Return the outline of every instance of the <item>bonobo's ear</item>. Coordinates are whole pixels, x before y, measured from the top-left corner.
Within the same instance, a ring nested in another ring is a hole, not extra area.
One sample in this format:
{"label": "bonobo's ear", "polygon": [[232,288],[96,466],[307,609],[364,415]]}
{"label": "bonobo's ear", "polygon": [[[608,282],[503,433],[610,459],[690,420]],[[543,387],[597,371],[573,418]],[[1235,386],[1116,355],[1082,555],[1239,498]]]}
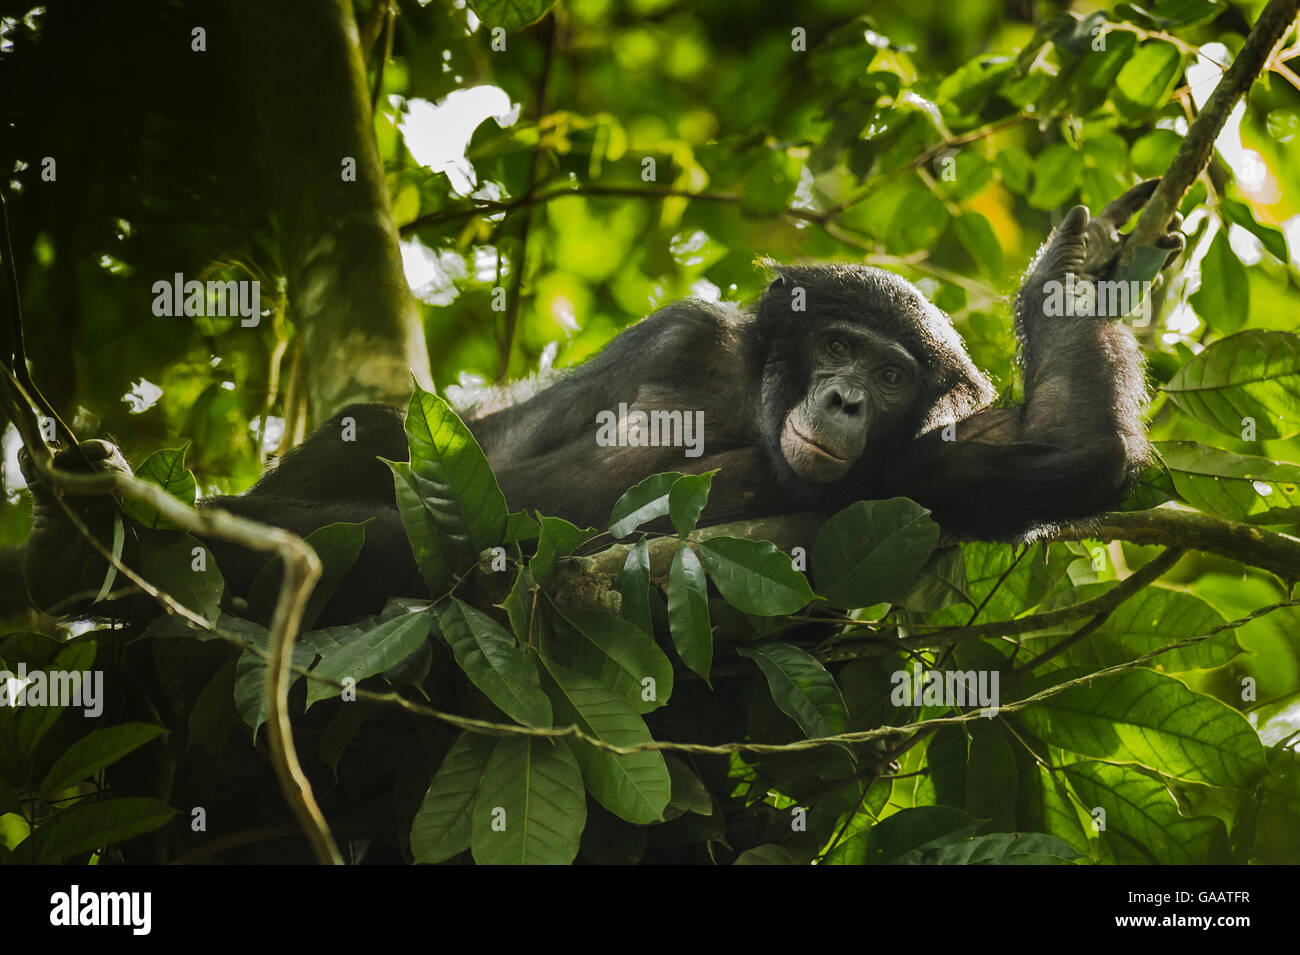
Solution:
{"label": "bonobo's ear", "polygon": [[788,288],[790,283],[782,264],[767,255],[756,259],[757,265],[772,277],[766,291],[770,293],[784,290]]}

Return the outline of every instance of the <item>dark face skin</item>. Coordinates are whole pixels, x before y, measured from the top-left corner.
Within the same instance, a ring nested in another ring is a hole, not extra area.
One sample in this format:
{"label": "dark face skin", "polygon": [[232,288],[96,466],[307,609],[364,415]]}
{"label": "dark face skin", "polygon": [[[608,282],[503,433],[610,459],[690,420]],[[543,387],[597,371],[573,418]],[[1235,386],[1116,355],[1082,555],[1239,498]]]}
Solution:
{"label": "dark face skin", "polygon": [[841,479],[862,455],[872,434],[884,433],[905,416],[920,392],[920,364],[903,346],[874,331],[847,323],[831,323],[818,330],[807,342],[810,381],[806,396],[787,413],[782,429],[780,445],[785,460],[796,474],[811,482],[826,483]]}

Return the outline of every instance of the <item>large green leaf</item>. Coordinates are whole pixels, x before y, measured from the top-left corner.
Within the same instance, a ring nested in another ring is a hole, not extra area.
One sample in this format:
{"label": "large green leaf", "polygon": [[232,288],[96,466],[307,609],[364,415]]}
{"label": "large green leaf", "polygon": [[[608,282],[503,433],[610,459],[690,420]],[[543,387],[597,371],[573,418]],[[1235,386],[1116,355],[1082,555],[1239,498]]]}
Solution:
{"label": "large green leaf", "polygon": [[520,649],[514,637],[484,613],[456,598],[451,598],[440,619],[442,633],[452,649],[458,665],[475,685],[508,716],[522,724],[548,729],[553,724],[550,703],[541,689],[535,659]]}
{"label": "large green leaf", "polygon": [[[1179,640],[1200,636],[1225,623],[1225,618],[1212,606],[1195,594],[1159,586],[1147,586],[1120,604],[1085,641],[1070,648],[1061,659],[1072,664],[1092,667],[1117,665]],[[1213,669],[1225,665],[1242,652],[1233,630],[1223,630],[1193,645],[1167,651],[1151,662],[1156,670],[1171,672]],[[1077,587],[1069,603],[1081,602],[1103,595],[1114,584],[1098,583]],[[1057,630],[1063,639],[1077,629],[1078,621],[1070,621]]]}
{"label": "large green leaf", "polygon": [[47,772],[38,790],[45,799],[52,799],[59,792],[87,778],[165,732],[161,726],[143,723],[126,723],[93,731],[72,743],[59,757]]}
{"label": "large green leaf", "polygon": [[554,5],[557,0],[471,0],[471,5],[477,15],[489,30],[499,27],[511,32],[519,30],[541,19]]}
{"label": "large green leaf", "polygon": [[[197,493],[197,484],[193,474],[186,465],[185,458],[190,443],[186,442],[178,448],[160,450],[150,455],[135,472],[135,477],[158,485],[171,496],[191,507],[195,504]],[[178,526],[168,519],[164,518],[151,506],[134,498],[123,496],[122,505],[127,515],[142,525],[152,529],[174,529]]]}
{"label": "large green leaf", "polygon": [[620,617],[602,611],[585,609],[557,609],[551,626],[545,633],[541,651],[547,658],[583,674],[614,691],[639,713],[649,712],[665,704],[671,695],[674,683],[672,664],[653,639],[639,628]]}
{"label": "large green leaf", "polygon": [[868,864],[892,864],[907,854],[926,851],[933,846],[950,844],[955,841],[972,837],[982,823],[954,807],[938,806],[923,806],[905,809],[890,816],[871,828],[867,837],[868,846],[864,861]]}
{"label": "large green leaf", "polygon": [[669,515],[675,530],[683,538],[695,529],[702,511],[707,503],[713,476],[717,473],[716,469],[697,475],[685,475],[674,482],[669,493]]}
{"label": "large green leaf", "polygon": [[1082,761],[1065,766],[1062,774],[1087,811],[1103,809],[1105,827],[1100,833],[1102,845],[1122,864],[1200,864],[1229,862],[1224,824],[1219,819],[1208,817],[1187,818],[1180,814],[1174,797],[1158,780],[1129,767],[1094,761]]}
{"label": "large green leaf", "polygon": [[936,840],[921,848],[904,853],[895,860],[893,864],[960,865],[1061,865],[1070,863],[1080,854],[1064,841],[1054,836],[1040,833],[1022,833],[996,832],[983,835],[970,837],[960,834]]}
{"label": "large green leaf", "polygon": [[1211,697],[1194,692],[1178,680],[1149,670],[1136,669],[1104,677],[1069,689],[1020,711],[1017,715],[1039,738],[1077,754],[1116,762],[1140,764],[1174,778],[1223,786],[1247,786],[1264,771],[1265,761],[1258,735],[1243,716]]}
{"label": "large green leaf", "polygon": [[926,509],[904,497],[886,500],[858,502],[835,514],[820,531],[813,545],[812,562],[818,593],[835,606],[845,608],[864,607],[887,600],[902,591],[917,577],[937,545],[940,531]]}
{"label": "large green leaf", "polygon": [[1177,372],[1164,389],[1177,406],[1201,422],[1235,438],[1243,438],[1248,424],[1253,425],[1258,439],[1288,438],[1300,432],[1300,336],[1288,332],[1261,330],[1246,330],[1213,343]]}
{"label": "large green leaf", "polygon": [[769,616],[794,613],[809,603],[814,596],[804,575],[794,568],[790,557],[770,542],[726,537],[713,537],[699,543],[700,555],[711,579],[727,602],[746,613]]}
{"label": "large green leaf", "polygon": [[1157,449],[1172,475],[1176,489],[1187,503],[1203,511],[1233,520],[1265,524],[1300,523],[1300,465],[1277,462],[1262,457],[1243,455],[1189,441],[1157,442]]}
{"label": "large green leaf", "polygon": [[670,568],[667,590],[668,613],[671,637],[679,655],[687,666],[708,681],[713,655],[713,639],[708,607],[707,582],[700,560],[691,547],[685,544],[678,548]]}
{"label": "large green leaf", "polygon": [[577,854],[586,820],[586,802],[581,770],[568,741],[507,737],[497,741],[479,783],[473,811],[471,849],[476,864],[505,864],[562,865],[571,863]]}
{"label": "large green leaf", "polygon": [[621,615],[647,634],[654,635],[650,604],[650,580],[648,546],[644,534],[630,550],[618,581],[621,598]]}
{"label": "large green leaf", "polygon": [[[83,639],[63,647],[36,681],[27,685],[23,690],[26,705],[9,711],[13,716],[13,741],[24,760],[30,759],[37,746],[68,707],[57,704],[51,695],[55,678],[71,692],[74,688],[71,675],[76,674],[83,707],[88,707],[85,678],[91,676],[97,654],[97,645],[93,639]],[[64,677],[54,677],[53,674],[66,674],[66,682]]]}
{"label": "large green leaf", "polygon": [[627,536],[643,524],[669,514],[671,488],[683,475],[679,472],[666,472],[648,477],[623,494],[612,508],[608,532],[616,539]]}
{"label": "large green leaf", "polygon": [[[357,683],[393,667],[422,647],[429,635],[433,623],[432,610],[420,610],[401,614],[369,628],[345,626],[318,631],[304,636],[320,654],[320,659],[312,670],[313,674],[338,682],[350,677]],[[317,701],[337,696],[340,692],[336,687],[316,681],[308,681],[307,707]]]}
{"label": "large green leaf", "polygon": [[186,534],[168,532],[164,535],[160,534],[141,549],[141,574],[160,590],[170,595],[188,609],[210,621],[215,621],[219,615],[221,598],[225,588],[224,578],[211,553],[200,541]]}
{"label": "large green leaf", "polygon": [[1250,287],[1245,267],[1232,249],[1225,228],[1217,232],[1200,264],[1201,285],[1190,297],[1190,303],[1197,314],[1209,327],[1220,333],[1226,334],[1238,331],[1245,325],[1250,312]]}
{"label": "large green leaf", "polygon": [[848,724],[848,713],[841,693],[832,676],[817,659],[801,649],[779,642],[769,642],[736,649],[739,654],[756,662],[767,680],[772,698],[779,709],[794,720],[808,738],[828,737],[845,732]]}
{"label": "large green leaf", "polygon": [[[264,657],[250,651],[244,651],[236,662],[234,689],[235,707],[241,718],[253,731],[254,741],[260,727],[266,720],[268,712],[265,682],[266,670]],[[307,669],[317,656],[314,647],[300,640],[293,643],[291,665],[297,669]],[[253,640],[265,653],[270,648],[266,631],[262,631],[258,639]],[[289,684],[291,688],[303,677],[292,669],[289,675]],[[247,640],[253,634],[242,633]]]}
{"label": "large green leaf", "polygon": [[[365,524],[338,522],[321,527],[307,535],[304,540],[316,553],[322,564],[322,573],[313,589],[303,613],[301,626],[305,630],[313,625],[360,554],[365,538]],[[280,561],[273,559],[264,564],[249,589],[248,604],[248,616],[269,622],[279,597],[283,579],[283,569]]]}
{"label": "large green leaf", "polygon": [[[576,740],[571,747],[582,770],[587,790],[607,809],[628,822],[646,824],[661,820],[671,794],[671,780],[662,752],[640,751],[623,755],[596,748]],[[629,747],[650,743],[652,738],[646,725],[620,693],[582,674],[547,660],[548,693],[554,706],[557,725],[574,724],[587,735],[612,745]]]}
{"label": "large green leaf", "polygon": [[416,863],[431,864],[441,862],[468,849],[471,843],[474,800],[479,785],[495,746],[495,739],[464,731],[449,750],[433,779],[412,822],[410,837],[411,850]]}
{"label": "large green leaf", "polygon": [[505,500],[480,446],[449,405],[440,397],[417,388],[411,399],[405,426],[411,453],[411,463],[387,462],[393,473],[398,506],[417,564],[434,597],[447,592],[455,578],[473,566],[481,549],[502,542],[506,527],[507,513]]}
{"label": "large green leaf", "polygon": [[1178,48],[1166,42],[1157,40],[1143,43],[1118,72],[1112,94],[1115,105],[1121,117],[1128,123],[1139,121],[1166,102],[1182,72],[1182,55]]}
{"label": "large green leaf", "polygon": [[81,802],[60,811],[47,819],[15,852],[30,852],[32,861],[39,864],[50,864],[106,846],[125,841],[158,828],[167,823],[176,811],[159,800],[140,797],[122,797],[99,802]]}

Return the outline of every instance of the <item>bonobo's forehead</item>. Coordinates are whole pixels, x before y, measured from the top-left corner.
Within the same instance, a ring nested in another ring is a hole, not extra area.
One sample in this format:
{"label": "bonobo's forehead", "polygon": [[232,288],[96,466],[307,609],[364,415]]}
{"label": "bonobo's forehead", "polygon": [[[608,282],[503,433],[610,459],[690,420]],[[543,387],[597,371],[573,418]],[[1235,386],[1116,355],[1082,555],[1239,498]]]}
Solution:
{"label": "bonobo's forehead", "polygon": [[914,354],[894,337],[878,331],[859,322],[831,319],[820,324],[814,338],[821,339],[832,337],[843,338],[854,344],[856,350],[861,353],[865,353],[877,358],[890,358],[907,363],[914,364],[922,357]]}

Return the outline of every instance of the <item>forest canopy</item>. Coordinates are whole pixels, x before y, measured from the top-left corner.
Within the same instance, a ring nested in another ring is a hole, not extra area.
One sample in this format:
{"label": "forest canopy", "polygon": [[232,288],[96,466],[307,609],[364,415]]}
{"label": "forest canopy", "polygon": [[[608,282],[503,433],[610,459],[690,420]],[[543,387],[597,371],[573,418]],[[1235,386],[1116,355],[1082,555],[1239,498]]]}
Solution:
{"label": "forest canopy", "polygon": [[[135,17],[118,5],[0,3],[0,185],[8,216],[0,545],[18,549],[32,532],[32,491],[17,458],[21,446],[63,503],[108,505],[110,568],[62,615],[28,607],[16,555],[0,565],[0,672],[0,863],[345,861],[438,863],[1111,864],[1300,863],[1300,169],[1300,52],[1295,1],[1169,0],[1140,4],[718,0],[337,0],[315,4],[179,1]],[[1149,436],[1158,455],[1120,508],[1011,542],[957,538],[906,496],[716,526],[708,517],[714,474],[662,473],[634,483],[599,527],[510,507],[462,413],[487,386],[543,382],[583,363],[648,313],[683,298],[751,305],[782,262],[878,265],[909,279],[947,316],[1006,408],[1025,399],[1011,302],[1037,248],[1077,203],[1094,213],[1143,180],[1164,179],[1114,276],[1146,362]],[[300,535],[194,517],[196,500],[242,492],[313,429],[356,400],[405,409],[410,462],[393,464],[398,510],[428,599],[398,597],[362,620],[316,623],[376,526],[346,520]],[[51,470],[48,449],[110,434],[136,473],[82,485]],[[205,535],[223,536],[276,555],[238,601]],[[34,697],[25,673],[99,673],[101,709]],[[1160,278],[1154,239],[1179,220],[1186,248]],[[96,613],[89,599],[112,596],[151,615]]]}

